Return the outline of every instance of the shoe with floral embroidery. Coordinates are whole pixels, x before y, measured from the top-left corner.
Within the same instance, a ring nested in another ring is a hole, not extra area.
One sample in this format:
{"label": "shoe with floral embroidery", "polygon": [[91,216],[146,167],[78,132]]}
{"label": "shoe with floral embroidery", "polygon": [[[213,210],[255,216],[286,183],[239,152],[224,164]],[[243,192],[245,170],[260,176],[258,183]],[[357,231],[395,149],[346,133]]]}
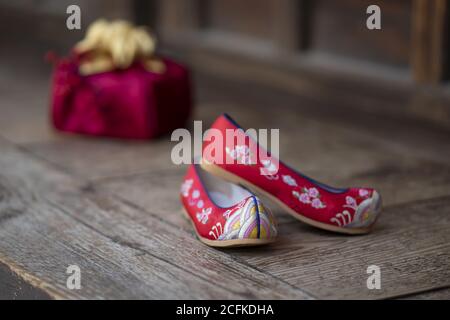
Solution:
{"label": "shoe with floral embroidery", "polygon": [[[369,188],[334,188],[314,180],[289,167],[277,159],[273,158],[264,148],[262,153],[259,144],[247,135],[243,129],[232,119],[227,115],[222,115],[214,123],[205,138],[201,165],[203,169],[217,176],[241,185],[268,196],[294,217],[306,223],[319,228],[331,231],[350,234],[361,234],[369,232],[373,226],[381,210],[381,197],[376,190]],[[220,132],[225,138],[229,128],[234,132],[235,138],[222,144],[213,145],[217,139],[212,138],[209,134]],[[216,149],[214,155],[209,151]]]}
{"label": "shoe with floral embroidery", "polygon": [[190,165],[181,187],[180,196],[186,214],[191,221],[200,240],[209,246],[222,247],[250,246],[267,244],[273,242],[277,234],[275,222],[271,213],[263,206],[258,198],[247,190],[239,186],[220,179],[203,170],[197,165]]}

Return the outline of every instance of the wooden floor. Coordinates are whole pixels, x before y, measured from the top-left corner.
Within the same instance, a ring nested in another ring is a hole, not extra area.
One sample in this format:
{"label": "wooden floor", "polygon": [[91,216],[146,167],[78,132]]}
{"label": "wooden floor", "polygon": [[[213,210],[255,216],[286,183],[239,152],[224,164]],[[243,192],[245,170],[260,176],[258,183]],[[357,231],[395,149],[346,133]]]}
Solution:
{"label": "wooden floor", "polygon": [[[181,215],[177,191],[186,167],[173,165],[170,160],[171,143],[168,136],[153,142],[134,142],[96,139],[58,134],[49,127],[47,116],[48,94],[48,68],[29,70],[29,65],[14,66],[4,63],[0,67],[0,298],[20,298],[253,299],[413,298],[418,299],[450,298],[450,133],[427,125],[359,113],[338,105],[325,105],[318,99],[297,97],[243,84],[197,76],[197,109],[193,118],[204,121],[205,128],[220,112],[229,112],[245,127],[280,128],[282,159],[311,176],[337,186],[357,185],[378,187],[384,199],[384,211],[374,232],[365,236],[344,236],[318,230],[295,221],[272,205],[279,222],[279,240],[268,247],[225,250],[207,247],[197,240],[191,226]],[[74,263],[81,268],[81,290],[68,290],[66,268]],[[367,290],[367,267],[373,264],[381,268],[381,290]]]}

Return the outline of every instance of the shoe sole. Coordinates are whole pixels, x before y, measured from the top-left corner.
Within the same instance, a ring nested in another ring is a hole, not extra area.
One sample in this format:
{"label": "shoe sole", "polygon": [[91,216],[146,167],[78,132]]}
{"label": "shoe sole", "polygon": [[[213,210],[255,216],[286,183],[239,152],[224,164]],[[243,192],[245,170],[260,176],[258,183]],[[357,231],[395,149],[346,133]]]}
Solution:
{"label": "shoe sole", "polygon": [[374,221],[371,226],[364,228],[344,228],[319,222],[306,217],[295,211],[271,194],[250,182],[249,182],[234,174],[229,172],[214,164],[209,163],[204,160],[202,160],[200,164],[201,168],[210,173],[220,177],[231,182],[242,185],[250,189],[254,190],[263,195],[267,197],[296,219],[302,222],[315,227],[329,231],[346,234],[354,235],[363,234],[367,234],[373,229]]}
{"label": "shoe sole", "polygon": [[212,247],[220,247],[224,248],[239,247],[258,246],[265,245],[275,242],[276,238],[264,239],[243,239],[221,240],[212,240],[202,237],[197,231],[195,225],[185,208],[182,207],[182,213],[185,218],[189,220],[192,225],[198,239],[205,244]]}

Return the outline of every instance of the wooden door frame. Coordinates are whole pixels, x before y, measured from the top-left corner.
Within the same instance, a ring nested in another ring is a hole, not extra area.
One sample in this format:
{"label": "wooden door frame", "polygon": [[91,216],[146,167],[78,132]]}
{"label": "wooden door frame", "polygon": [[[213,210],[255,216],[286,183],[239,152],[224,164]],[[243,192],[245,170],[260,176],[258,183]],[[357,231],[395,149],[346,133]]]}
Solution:
{"label": "wooden door frame", "polygon": [[[304,95],[320,95],[320,91],[335,92],[337,97],[344,97],[349,103],[353,102],[352,96],[359,95],[362,100],[373,99],[373,112],[384,113],[391,113],[397,116],[411,116],[431,121],[450,129],[450,88],[446,82],[449,78],[447,37],[449,33],[449,19],[448,0],[412,0],[410,58],[410,68],[406,70],[380,66],[368,62],[364,62],[355,67],[351,61],[316,56],[308,51],[310,18],[299,9],[311,6],[311,0],[280,0],[274,13],[276,22],[268,41],[267,50],[261,50],[262,46],[247,44],[245,50],[240,50],[238,45],[217,43],[211,40],[204,31],[207,27],[205,16],[205,0],[165,0],[159,3],[158,22],[161,37],[167,48],[171,49],[192,66],[194,70],[251,83],[260,84]],[[231,41],[241,44],[238,38],[231,37]]]}

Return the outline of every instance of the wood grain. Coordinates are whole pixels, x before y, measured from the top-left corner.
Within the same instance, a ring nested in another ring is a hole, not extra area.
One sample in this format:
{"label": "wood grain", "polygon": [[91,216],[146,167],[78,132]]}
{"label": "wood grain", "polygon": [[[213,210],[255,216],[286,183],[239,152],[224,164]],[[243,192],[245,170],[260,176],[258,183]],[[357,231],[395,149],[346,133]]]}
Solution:
{"label": "wood grain", "polygon": [[[361,118],[354,114],[348,114],[342,111],[334,115],[332,111],[326,113],[317,111],[323,107],[319,104],[305,101],[303,113],[290,112],[292,99],[283,98],[289,117],[277,117],[276,102],[263,95],[265,101],[260,104],[261,98],[249,97],[250,93],[246,95],[235,94],[232,101],[220,95],[202,99],[194,119],[203,121],[203,130],[207,129],[221,109],[235,115],[244,128],[280,128],[280,149],[281,159],[293,167],[314,178],[332,185],[344,187],[353,185],[372,186],[380,190],[386,205],[402,203],[414,200],[430,198],[450,194],[450,167],[448,163],[450,149],[445,147],[448,143],[448,133],[430,131],[418,126],[413,127],[411,123],[385,120],[382,127],[376,120],[369,117]],[[173,145],[167,141],[169,137],[147,143],[71,137],[49,142],[36,143],[22,145],[29,151],[72,174],[92,180],[118,178],[155,172],[157,177],[166,172],[177,171],[176,181],[170,181],[170,190],[176,190],[182,177],[182,169],[172,164],[170,157],[170,152]],[[143,184],[147,187],[130,188],[140,196],[133,197],[136,202],[150,206],[150,199],[159,199],[146,196],[146,188],[151,188],[155,195],[172,201],[163,201],[159,206],[163,208],[178,200],[163,188],[158,188],[158,181],[151,179]],[[257,111],[264,105],[264,112]],[[214,104],[208,100],[215,100]]]}
{"label": "wood grain", "polygon": [[[35,143],[23,146],[31,152],[59,167],[63,168],[76,176],[88,179],[94,179],[140,173],[165,169],[175,167],[170,160],[170,154],[174,144],[168,143],[170,136],[165,136],[158,140],[148,141],[133,141],[95,138],[95,137],[72,136],[58,141]],[[83,157],[79,156],[83,153]]]}
{"label": "wood grain", "polygon": [[450,288],[445,288],[441,289],[433,290],[415,294],[407,295],[398,299],[402,300],[449,300],[450,298]]}
{"label": "wood grain", "polygon": [[[378,225],[372,233],[366,236],[348,237],[337,236],[326,232],[319,231],[297,223],[285,223],[279,226],[281,240],[271,248],[268,255],[263,255],[255,251],[242,251],[233,253],[253,265],[268,271],[292,284],[303,288],[322,298],[345,298],[360,299],[393,297],[409,293],[450,285],[450,247],[449,243],[450,213],[450,197],[441,198],[385,208]],[[366,270],[369,265],[376,265],[380,267],[382,280],[381,290],[368,290],[366,286],[367,275]]]}
{"label": "wood grain", "polygon": [[[280,240],[266,249],[233,250],[233,255],[242,259],[261,270],[266,270],[298,287],[303,288],[321,298],[377,298],[394,297],[406,293],[432,288],[448,282],[448,267],[450,263],[450,250],[448,239],[450,198],[446,197],[418,202],[387,206],[374,232],[368,236],[354,237],[338,236],[312,228],[295,221],[278,210]],[[190,228],[176,212],[176,195],[165,194],[164,190],[177,188],[182,173],[175,171],[158,174],[152,174],[121,180],[104,182],[103,186],[120,197],[137,204],[142,208],[153,206],[155,214],[172,224],[186,228]],[[379,265],[383,271],[383,291],[370,291],[365,287],[366,269],[369,264]],[[145,192],[150,189],[155,191],[150,195]],[[155,199],[163,200],[156,205]]]}
{"label": "wood grain", "polygon": [[[321,298],[379,298],[394,297],[439,287],[448,282],[449,252],[447,231],[448,226],[450,183],[450,170],[439,151],[445,152],[446,139],[444,134],[435,136],[435,133],[397,122],[396,135],[385,140],[385,129],[369,125],[372,120],[366,119],[357,125],[339,126],[336,118],[341,119],[343,115],[318,120],[315,113],[292,114],[288,117],[278,118],[276,109],[265,108],[263,112],[257,112],[258,99],[237,99],[235,94],[233,102],[217,98],[227,110],[239,114],[239,120],[244,127],[282,127],[282,157],[305,172],[326,181],[335,181],[341,185],[369,185],[379,188],[385,200],[386,209],[375,232],[367,236],[357,237],[342,237],[319,231],[296,222],[279,210],[275,210],[280,224],[280,241],[267,249],[234,250],[233,255],[262,270],[266,270],[280,278]],[[171,224],[190,228],[176,213],[178,195],[165,192],[178,188],[183,175],[183,169],[170,169],[165,171],[132,176],[98,180],[97,185],[143,208],[152,207],[154,214]],[[366,269],[369,264],[378,264],[383,270],[383,289],[379,291],[369,291],[364,284],[367,278]],[[214,108],[207,101],[199,107],[207,123],[212,121]],[[414,141],[406,140],[407,133],[412,137],[421,137]],[[434,153],[425,153],[424,148],[434,149]],[[364,132],[361,126],[369,124]]]}
{"label": "wood grain", "polygon": [[415,79],[421,83],[437,83],[442,80],[447,70],[445,70],[447,61],[446,51],[448,51],[446,39],[448,30],[446,30],[448,22],[448,2],[444,0],[429,1],[421,0],[415,0],[413,3],[413,27],[412,50],[412,64]]}
{"label": "wood grain", "polygon": [[[54,171],[47,165],[31,158],[0,140],[0,164],[3,170],[0,175],[2,203],[0,213],[0,261],[9,265],[15,264],[14,270],[22,277],[32,279],[33,283],[55,298],[139,298],[185,298],[199,299],[216,298],[273,298],[290,297],[298,299],[310,297],[302,291],[266,273],[246,265],[222,252],[202,245],[193,234],[163,223],[149,213],[107,195],[98,194],[82,183],[65,174]],[[76,264],[82,269],[82,290],[68,290],[65,285],[66,278],[65,271],[69,264]]]}
{"label": "wood grain", "polygon": [[7,266],[3,264],[0,264],[0,300],[46,300],[50,298],[50,296],[44,292],[44,291],[34,287],[29,283],[25,281],[21,278]]}

